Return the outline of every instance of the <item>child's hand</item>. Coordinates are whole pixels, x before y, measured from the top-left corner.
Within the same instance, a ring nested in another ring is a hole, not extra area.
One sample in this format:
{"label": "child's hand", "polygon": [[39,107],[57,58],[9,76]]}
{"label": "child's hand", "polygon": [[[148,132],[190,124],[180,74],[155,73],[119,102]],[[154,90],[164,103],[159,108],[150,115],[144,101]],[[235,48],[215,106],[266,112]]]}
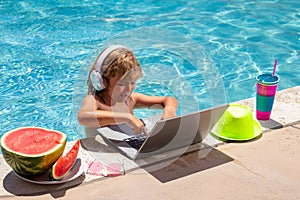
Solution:
{"label": "child's hand", "polygon": [[143,133],[145,128],[144,125],[141,120],[140,120],[133,115],[131,113],[129,116],[128,125],[132,128],[134,133],[136,134],[140,134]]}

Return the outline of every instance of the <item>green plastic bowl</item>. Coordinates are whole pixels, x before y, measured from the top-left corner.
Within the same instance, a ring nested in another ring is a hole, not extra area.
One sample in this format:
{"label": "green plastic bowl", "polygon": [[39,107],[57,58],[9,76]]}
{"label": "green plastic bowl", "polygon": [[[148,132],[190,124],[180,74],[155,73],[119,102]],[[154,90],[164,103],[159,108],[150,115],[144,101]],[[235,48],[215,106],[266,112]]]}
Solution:
{"label": "green plastic bowl", "polygon": [[250,108],[246,106],[237,104],[231,104],[226,110],[217,123],[215,128],[212,131],[213,134],[221,138],[228,140],[248,140],[252,139],[256,137],[262,133],[262,129],[260,125],[256,119],[254,119]]}

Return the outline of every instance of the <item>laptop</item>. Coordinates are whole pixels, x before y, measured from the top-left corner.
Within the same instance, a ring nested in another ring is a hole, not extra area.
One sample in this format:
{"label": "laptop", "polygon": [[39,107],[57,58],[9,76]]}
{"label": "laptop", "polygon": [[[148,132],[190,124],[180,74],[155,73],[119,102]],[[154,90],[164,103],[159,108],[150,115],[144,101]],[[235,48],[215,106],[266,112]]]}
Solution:
{"label": "laptop", "polygon": [[228,105],[224,105],[217,107],[208,109],[172,118],[160,120],[160,116],[155,116],[145,120],[145,127],[149,130],[148,134],[134,134],[131,128],[126,124],[120,124],[104,127],[97,129],[101,136],[113,146],[129,158],[133,160],[141,159],[173,150],[185,147],[187,148],[191,145],[202,142],[225,111]]}

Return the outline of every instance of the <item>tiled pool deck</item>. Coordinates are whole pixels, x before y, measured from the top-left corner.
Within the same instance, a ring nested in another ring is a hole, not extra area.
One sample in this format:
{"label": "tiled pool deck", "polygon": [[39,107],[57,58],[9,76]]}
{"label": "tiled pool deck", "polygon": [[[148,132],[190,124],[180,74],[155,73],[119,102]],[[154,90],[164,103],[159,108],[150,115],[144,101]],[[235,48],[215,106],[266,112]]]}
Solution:
{"label": "tiled pool deck", "polygon": [[[18,179],[9,169],[1,156],[0,168],[2,185],[0,189],[0,198],[7,199],[122,199],[152,199],[156,198],[163,199],[244,199],[300,199],[300,144],[300,86],[277,92],[271,121],[260,123],[264,128],[263,136],[256,140],[242,143],[219,143],[207,153],[206,157],[201,158],[198,151],[185,155],[163,167],[161,162],[153,166],[157,168],[138,168],[122,176],[85,181],[81,180],[73,183],[49,186],[32,184]],[[238,102],[254,109],[255,99],[253,98]]]}

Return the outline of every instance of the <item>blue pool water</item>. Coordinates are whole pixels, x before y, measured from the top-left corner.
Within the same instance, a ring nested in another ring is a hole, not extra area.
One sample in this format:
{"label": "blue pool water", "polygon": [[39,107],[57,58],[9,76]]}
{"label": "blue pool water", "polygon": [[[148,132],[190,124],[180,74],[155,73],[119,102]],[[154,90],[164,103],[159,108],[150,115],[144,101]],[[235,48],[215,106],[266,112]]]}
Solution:
{"label": "blue pool water", "polygon": [[[9,130],[22,126],[40,126],[66,132],[70,141],[85,136],[76,120],[76,114],[86,90],[85,82],[88,70],[97,55],[107,44],[120,43],[132,48],[143,67],[144,77],[138,84],[137,91],[157,95],[175,95],[180,103],[178,115],[255,96],[255,76],[260,73],[272,72],[274,59],[278,58],[277,73],[280,77],[279,90],[300,85],[300,2],[289,0],[258,0],[254,1],[242,0],[165,1],[147,0],[122,1],[112,0],[92,1],[88,0],[56,1],[52,0],[40,1],[27,0],[23,1],[8,1],[0,0],[0,119],[0,135]],[[144,110],[137,110],[136,115],[142,117],[157,113]]]}

